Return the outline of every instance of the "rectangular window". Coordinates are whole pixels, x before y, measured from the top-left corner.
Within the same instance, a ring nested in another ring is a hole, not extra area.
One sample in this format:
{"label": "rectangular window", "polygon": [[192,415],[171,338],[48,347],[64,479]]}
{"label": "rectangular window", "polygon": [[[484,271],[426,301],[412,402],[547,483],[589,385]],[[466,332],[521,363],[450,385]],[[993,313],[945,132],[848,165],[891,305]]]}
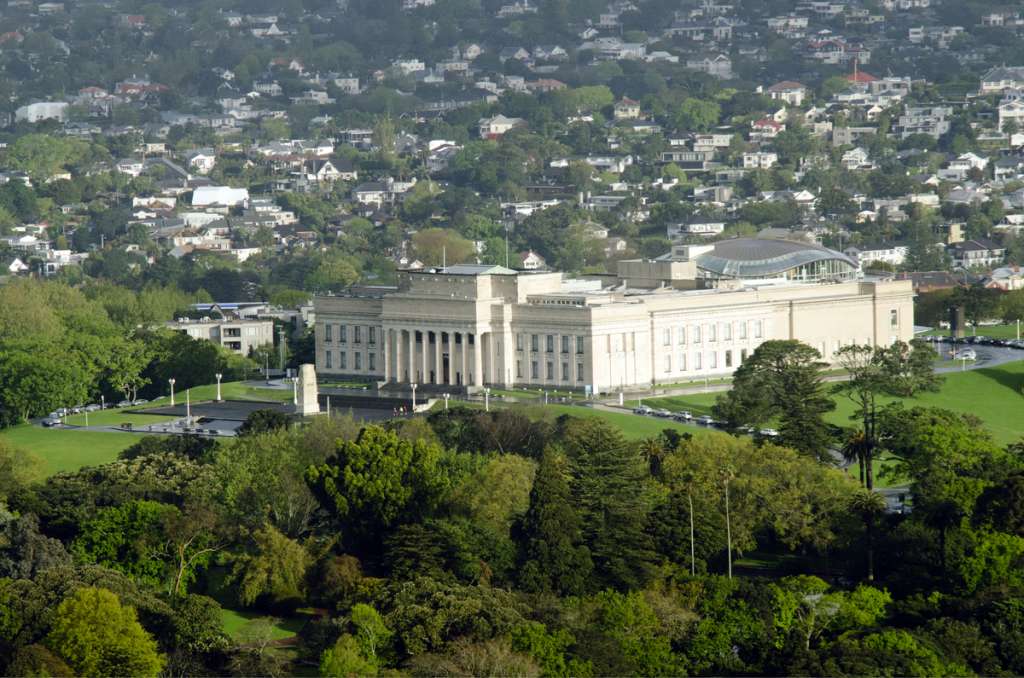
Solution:
{"label": "rectangular window", "polygon": [[671,328],[664,328],[663,333],[663,346],[671,346],[672,333]]}
{"label": "rectangular window", "polygon": [[682,372],[686,371],[686,353],[680,353],[678,359],[678,370]]}
{"label": "rectangular window", "polygon": [[546,376],[547,380],[551,381],[555,379],[554,368],[554,363],[551,361],[546,361]]}
{"label": "rectangular window", "polygon": [[332,352],[329,350],[325,352],[325,365],[326,369],[332,369]]}
{"label": "rectangular window", "polygon": [[717,341],[717,323],[713,323],[708,326],[708,341],[713,342]]}
{"label": "rectangular window", "polygon": [[745,349],[741,349],[740,356],[740,360],[741,364],[746,361],[747,357],[747,349],[743,348]]}
{"label": "rectangular window", "polygon": [[566,382],[570,380],[570,370],[568,362],[562,362],[562,381]]}
{"label": "rectangular window", "polygon": [[354,336],[354,344],[361,344],[361,326],[356,325],[353,332]]}
{"label": "rectangular window", "polygon": [[522,351],[524,343],[523,336],[521,333],[516,333],[516,351]]}
{"label": "rectangular window", "polygon": [[554,335],[546,335],[546,353],[553,353],[555,349],[554,348]]}
{"label": "rectangular window", "polygon": [[670,355],[664,355],[664,372],[669,373],[671,372],[671,365],[672,363]]}
{"label": "rectangular window", "polygon": [[701,344],[701,327],[698,325],[693,327],[693,343],[697,344]]}
{"label": "rectangular window", "polygon": [[339,368],[343,370],[347,368],[347,355],[345,351],[341,351],[339,354]]}
{"label": "rectangular window", "polygon": [[354,370],[362,370],[362,360],[361,362],[362,355],[359,351],[354,354]]}
{"label": "rectangular window", "polygon": [[683,346],[686,342],[686,326],[682,326],[678,328],[678,344]]}
{"label": "rectangular window", "polygon": [[325,324],[324,329],[324,338],[325,342],[333,342],[332,333],[332,324]]}
{"label": "rectangular window", "polygon": [[522,378],[522,361],[520,360],[516,360],[516,378]]}
{"label": "rectangular window", "polygon": [[713,352],[709,354],[709,369],[717,369],[717,353]]}
{"label": "rectangular window", "polygon": [[372,346],[376,344],[376,327],[370,326],[372,327],[368,327],[368,344]]}
{"label": "rectangular window", "polygon": [[899,324],[898,310],[892,309],[890,312],[890,323],[892,328],[898,328]]}
{"label": "rectangular window", "polygon": [[347,327],[344,325],[339,325],[339,340],[342,344],[347,342]]}
{"label": "rectangular window", "polygon": [[738,326],[738,335],[740,340],[744,340],[747,339],[747,321],[741,321]]}
{"label": "rectangular window", "polygon": [[723,340],[728,341],[732,341],[732,322],[723,324]]}
{"label": "rectangular window", "polygon": [[561,335],[561,353],[566,354],[570,353],[570,340],[571,338],[567,335]]}
{"label": "rectangular window", "polygon": [[701,353],[695,353],[694,368],[696,371],[702,369],[702,358]]}
{"label": "rectangular window", "polygon": [[539,370],[537,361],[531,361],[531,379],[535,380],[535,381],[539,379]]}
{"label": "rectangular window", "polygon": [[535,353],[539,351],[539,335],[535,334],[531,334],[531,351]]}
{"label": "rectangular window", "polygon": [[732,368],[732,350],[726,350],[724,355],[725,361],[725,368]]}
{"label": "rectangular window", "polygon": [[584,353],[584,337],[579,334],[576,338],[576,354],[581,355]]}
{"label": "rectangular window", "polygon": [[584,382],[584,363],[577,363],[577,382]]}
{"label": "rectangular window", "polygon": [[763,334],[763,320],[755,320],[754,334],[755,338],[761,338]]}
{"label": "rectangular window", "polygon": [[368,370],[372,372],[376,370],[375,363],[375,359],[376,353],[368,353]]}

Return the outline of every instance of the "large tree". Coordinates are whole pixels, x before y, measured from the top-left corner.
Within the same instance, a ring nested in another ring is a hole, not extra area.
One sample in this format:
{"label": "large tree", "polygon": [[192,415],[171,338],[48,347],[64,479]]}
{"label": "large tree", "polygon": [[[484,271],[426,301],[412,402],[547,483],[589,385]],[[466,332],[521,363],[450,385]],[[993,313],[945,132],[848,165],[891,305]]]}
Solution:
{"label": "large tree", "polygon": [[581,520],[573,501],[565,459],[555,451],[548,449],[542,456],[530,495],[528,509],[517,531],[521,545],[519,580],[521,586],[528,591],[558,592],[564,596],[583,593],[593,567],[588,549],[582,545]]}
{"label": "large tree", "polygon": [[824,414],[834,409],[835,404],[826,394],[823,384],[821,356],[817,350],[796,340],[774,340],[762,343],[735,372],[732,389],[718,399],[713,409],[715,416],[723,421],[729,429],[735,431],[744,426],[760,427],[778,418],[780,431],[779,443],[818,457],[825,457],[832,435],[824,419]]}
{"label": "large tree", "polygon": [[79,676],[158,676],[165,661],[155,642],[139,623],[134,608],[122,604],[115,594],[103,588],[84,587],[78,590],[58,606],[53,626],[46,640],[46,645],[71,666]]}

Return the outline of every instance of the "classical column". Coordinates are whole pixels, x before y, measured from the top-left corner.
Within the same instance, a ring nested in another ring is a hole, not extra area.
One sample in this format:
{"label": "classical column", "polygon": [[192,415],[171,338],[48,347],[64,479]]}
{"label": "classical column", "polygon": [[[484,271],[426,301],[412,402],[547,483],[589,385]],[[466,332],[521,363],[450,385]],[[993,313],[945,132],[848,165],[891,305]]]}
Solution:
{"label": "classical column", "polygon": [[435,349],[434,354],[435,358],[434,375],[435,376],[434,383],[439,385],[443,384],[444,379],[442,374],[443,368],[443,350],[442,341],[443,333],[439,331],[435,331]]}
{"label": "classical column", "polygon": [[463,387],[467,386],[468,375],[468,371],[467,367],[468,363],[468,337],[467,333],[463,332],[461,333],[461,382]]}
{"label": "classical column", "polygon": [[479,387],[483,386],[482,344],[482,335],[478,331],[474,336],[473,355],[474,353],[474,363],[473,382],[475,386]]}
{"label": "classical column", "polygon": [[391,368],[390,361],[391,356],[390,337],[390,330],[382,327],[383,357],[382,355],[384,382],[386,383],[390,381]]}
{"label": "classical column", "polygon": [[413,383],[417,382],[416,374],[415,347],[415,330],[410,328],[406,330],[408,334],[408,382]]}
{"label": "classical column", "polygon": [[455,385],[455,345],[455,332],[448,332],[448,349],[449,361],[447,374],[448,376],[448,385]]}
{"label": "classical column", "polygon": [[429,331],[424,329],[425,330],[421,330],[421,371],[421,382],[425,384],[430,383],[429,365],[430,361],[429,348]]}
{"label": "classical column", "polygon": [[391,374],[393,382],[402,382],[402,357],[404,353],[404,349],[402,345],[402,331],[399,329],[391,329],[389,333],[390,340],[394,341],[392,355],[393,364],[391,366]]}

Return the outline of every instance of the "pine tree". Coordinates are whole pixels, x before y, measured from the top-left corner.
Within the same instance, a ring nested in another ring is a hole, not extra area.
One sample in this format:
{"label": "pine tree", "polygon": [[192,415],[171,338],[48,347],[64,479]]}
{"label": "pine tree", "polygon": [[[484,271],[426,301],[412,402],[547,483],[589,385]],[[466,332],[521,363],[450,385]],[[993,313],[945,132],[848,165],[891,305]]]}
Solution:
{"label": "pine tree", "polygon": [[572,495],[583,521],[583,538],[594,564],[594,588],[638,589],[642,587],[650,575],[655,555],[650,537],[644,529],[651,506],[650,478],[646,463],[637,445],[626,441],[619,430],[600,420],[588,418],[572,421],[566,429],[564,446],[573,467]]}
{"label": "pine tree", "polygon": [[526,590],[536,592],[555,592],[565,595],[579,594],[584,591],[593,567],[588,550],[581,543],[581,520],[573,504],[572,496],[564,467],[566,460],[557,452],[548,448],[542,455],[531,492],[529,507],[519,527],[521,551],[520,585]]}

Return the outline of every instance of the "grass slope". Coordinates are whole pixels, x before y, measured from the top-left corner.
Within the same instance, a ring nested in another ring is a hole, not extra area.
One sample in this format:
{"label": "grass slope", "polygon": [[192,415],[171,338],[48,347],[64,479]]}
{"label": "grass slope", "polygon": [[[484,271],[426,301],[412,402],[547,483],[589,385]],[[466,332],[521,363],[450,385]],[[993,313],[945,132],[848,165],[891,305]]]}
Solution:
{"label": "grass slope", "polygon": [[67,429],[45,429],[30,425],[23,425],[0,431],[0,436],[16,447],[33,452],[45,462],[44,476],[48,476],[62,472],[73,471],[83,467],[105,464],[115,460],[120,452],[136,442],[141,436],[127,433],[83,431]]}
{"label": "grass slope", "polygon": [[[948,374],[939,392],[921,394],[913,398],[900,399],[888,398],[884,402],[902,401],[906,407],[923,406],[938,407],[979,417],[998,442],[1007,444],[1024,438],[1024,360],[993,367]],[[710,409],[719,394],[714,393],[644,399],[645,404],[675,411],[686,409],[697,415],[710,413]],[[837,408],[826,418],[837,425],[850,426],[854,423],[850,418],[855,408],[849,399],[838,395],[836,399]]]}

